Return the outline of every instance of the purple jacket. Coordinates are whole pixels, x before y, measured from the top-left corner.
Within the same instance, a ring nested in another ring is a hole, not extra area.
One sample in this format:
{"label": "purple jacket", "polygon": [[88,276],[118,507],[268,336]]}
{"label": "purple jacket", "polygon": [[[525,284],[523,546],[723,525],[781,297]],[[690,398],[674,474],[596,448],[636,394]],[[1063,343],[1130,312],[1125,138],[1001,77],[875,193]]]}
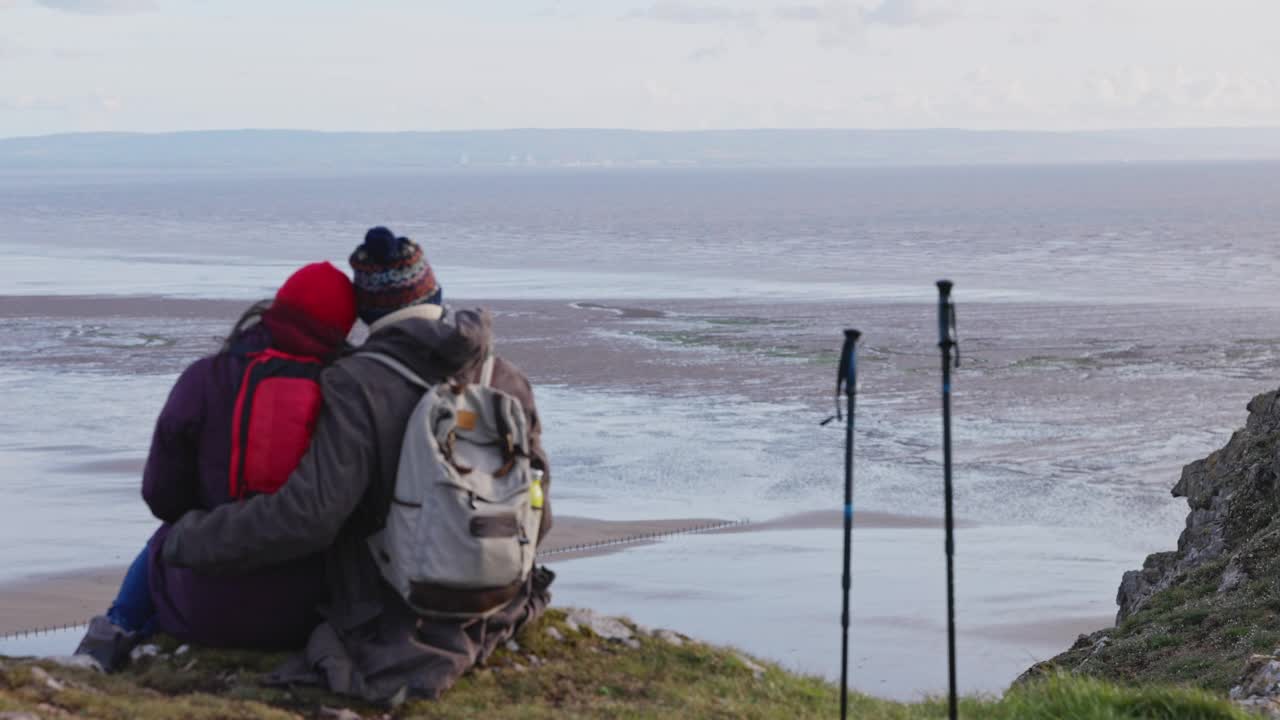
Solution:
{"label": "purple jacket", "polygon": [[190,509],[207,510],[230,502],[229,479],[232,416],[240,381],[249,362],[245,354],[266,348],[270,339],[266,330],[258,326],[244,333],[232,349],[194,362],[178,379],[157,422],[143,478],[143,496],[154,515],[165,523],[150,541],[150,591],[156,607],[158,629],[183,641],[212,646],[270,649],[301,648],[318,620],[316,608],[324,599],[324,570],[321,556],[312,556],[243,575],[202,575],[188,569],[167,567],[160,552],[172,524]]}

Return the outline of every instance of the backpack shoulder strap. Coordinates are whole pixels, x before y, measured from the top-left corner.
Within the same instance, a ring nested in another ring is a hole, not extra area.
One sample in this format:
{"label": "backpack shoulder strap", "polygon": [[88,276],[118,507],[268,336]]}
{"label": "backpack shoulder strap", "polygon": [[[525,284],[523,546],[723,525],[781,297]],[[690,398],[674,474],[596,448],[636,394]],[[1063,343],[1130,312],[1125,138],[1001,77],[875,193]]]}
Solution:
{"label": "backpack shoulder strap", "polygon": [[395,359],[385,354],[374,352],[358,352],[357,356],[372,359],[389,368],[414,385],[425,390],[429,390],[432,386],[402,363]]}
{"label": "backpack shoulder strap", "polygon": [[482,366],[480,378],[480,385],[487,388],[491,386],[496,358],[494,354],[490,353],[486,358]]}

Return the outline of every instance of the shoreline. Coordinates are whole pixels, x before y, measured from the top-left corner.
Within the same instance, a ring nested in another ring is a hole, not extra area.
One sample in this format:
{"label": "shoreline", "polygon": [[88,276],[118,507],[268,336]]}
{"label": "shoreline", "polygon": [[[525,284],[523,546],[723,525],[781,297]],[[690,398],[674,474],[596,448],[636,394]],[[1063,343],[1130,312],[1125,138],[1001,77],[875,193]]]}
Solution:
{"label": "shoreline", "polygon": [[[693,532],[709,534],[740,534],[781,530],[811,530],[840,528],[843,516],[838,512],[816,511],[788,515],[757,523],[732,524],[729,520],[710,518],[657,519],[621,521],[569,516],[556,517],[553,529],[539,552],[555,554],[545,560],[546,564],[607,556]],[[116,591],[125,571],[126,566],[106,566],[51,573],[41,573],[0,581],[0,637],[21,632],[78,625],[105,611]],[[864,529],[917,529],[941,527],[941,519],[885,513],[866,512],[856,515],[857,527]]]}

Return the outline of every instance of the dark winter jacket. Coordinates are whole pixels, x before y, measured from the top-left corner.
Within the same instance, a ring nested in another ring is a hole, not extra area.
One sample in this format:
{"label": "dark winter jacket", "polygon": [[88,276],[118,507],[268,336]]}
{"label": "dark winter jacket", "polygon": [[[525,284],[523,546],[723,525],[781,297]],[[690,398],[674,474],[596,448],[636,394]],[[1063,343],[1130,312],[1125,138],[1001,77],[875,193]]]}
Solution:
{"label": "dark winter jacket", "polygon": [[159,551],[173,523],[189,510],[209,510],[230,502],[229,479],[232,415],[240,382],[249,361],[246,354],[267,348],[270,339],[266,330],[258,325],[242,334],[230,350],[196,361],[177,380],[157,422],[143,477],[143,496],[154,515],[165,523],[150,541],[150,586],[159,629],[186,642],[215,646],[273,649],[301,648],[319,619],[316,608],[324,598],[323,565],[320,557],[299,557],[249,575],[211,577],[167,564]]}
{"label": "dark winter jacket", "polygon": [[[422,392],[385,365],[356,353],[338,361],[322,375],[324,405],[310,449],[281,491],[210,511],[190,511],[178,522],[164,546],[164,557],[174,564],[212,571],[240,572],[300,557],[324,548],[331,601],[322,611],[326,620],[312,636],[306,654],[288,667],[286,680],[324,681],[332,690],[384,701],[402,692],[434,698],[453,684],[463,673],[545,608],[550,574],[536,571],[524,593],[488,620],[465,623],[418,621],[381,577],[365,539],[382,525],[389,506],[405,428]],[[490,319],[487,313],[464,311],[441,318],[425,305],[423,311],[374,331],[363,348],[392,356],[429,381],[458,376],[475,381],[490,343]],[[529,416],[533,465],[551,476],[540,439],[540,425],[529,381],[513,364],[497,360],[492,385],[519,398]],[[544,509],[543,529],[551,526],[549,493]]]}

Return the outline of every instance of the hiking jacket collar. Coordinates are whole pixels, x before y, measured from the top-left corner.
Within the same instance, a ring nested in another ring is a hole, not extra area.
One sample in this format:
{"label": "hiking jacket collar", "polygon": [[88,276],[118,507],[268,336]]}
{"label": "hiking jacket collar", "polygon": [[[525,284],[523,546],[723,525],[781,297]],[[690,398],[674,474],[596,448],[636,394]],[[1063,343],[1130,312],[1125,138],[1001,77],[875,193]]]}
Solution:
{"label": "hiking jacket collar", "polygon": [[368,327],[371,334],[399,322],[413,318],[429,320],[439,320],[443,318],[445,310],[441,305],[431,304],[421,304],[402,308],[379,319]]}
{"label": "hiking jacket collar", "polygon": [[480,366],[491,345],[491,317],[487,311],[447,311],[439,305],[422,305],[403,309],[383,319],[389,321],[384,324],[376,323],[370,337],[357,353],[374,352],[390,356],[402,363],[429,383],[469,373]]}

